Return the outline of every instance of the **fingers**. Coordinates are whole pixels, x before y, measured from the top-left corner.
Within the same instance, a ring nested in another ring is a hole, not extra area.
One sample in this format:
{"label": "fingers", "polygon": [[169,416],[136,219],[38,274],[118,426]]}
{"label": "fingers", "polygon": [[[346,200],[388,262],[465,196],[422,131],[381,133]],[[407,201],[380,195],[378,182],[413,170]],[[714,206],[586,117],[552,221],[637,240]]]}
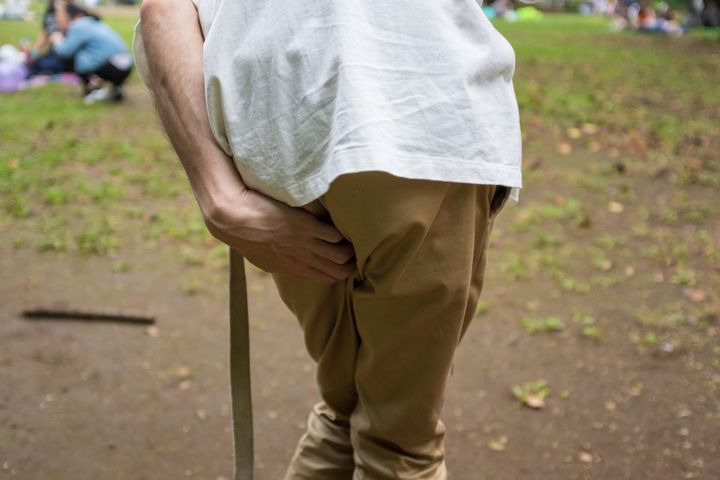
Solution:
{"label": "fingers", "polygon": [[315,255],[314,262],[310,267],[318,270],[339,280],[343,280],[358,271],[353,260],[343,264],[339,264],[322,257]]}
{"label": "fingers", "polygon": [[331,224],[325,223],[319,220],[311,214],[307,212],[307,222],[305,222],[305,226],[309,234],[316,238],[323,240],[330,243],[337,243],[345,239],[343,235]]}
{"label": "fingers", "polygon": [[346,263],[352,259],[355,254],[353,246],[348,242],[331,243],[315,238],[314,237],[308,247],[310,251],[319,256],[341,265]]}
{"label": "fingers", "polygon": [[353,246],[345,238],[334,225],[322,222],[311,214],[308,213],[304,225],[306,232],[310,237],[310,243],[306,245],[308,249],[319,256],[341,265],[346,264],[355,254]]}

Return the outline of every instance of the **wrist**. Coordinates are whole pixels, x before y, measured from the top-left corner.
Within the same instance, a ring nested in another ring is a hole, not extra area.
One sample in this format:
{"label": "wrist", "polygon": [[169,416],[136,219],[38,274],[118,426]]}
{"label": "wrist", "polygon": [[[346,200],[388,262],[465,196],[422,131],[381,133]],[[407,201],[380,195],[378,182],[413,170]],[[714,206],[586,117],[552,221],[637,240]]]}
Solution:
{"label": "wrist", "polygon": [[236,226],[243,223],[247,205],[249,191],[242,185],[219,185],[215,184],[201,192],[196,192],[196,196],[206,224],[211,230],[216,229],[221,230],[226,229],[230,226]]}

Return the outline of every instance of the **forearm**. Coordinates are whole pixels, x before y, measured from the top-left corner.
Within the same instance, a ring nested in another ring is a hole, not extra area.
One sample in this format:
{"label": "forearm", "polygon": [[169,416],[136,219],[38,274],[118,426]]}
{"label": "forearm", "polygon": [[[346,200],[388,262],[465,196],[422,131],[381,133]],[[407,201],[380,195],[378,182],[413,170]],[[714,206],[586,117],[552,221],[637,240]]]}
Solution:
{"label": "forearm", "polygon": [[355,271],[352,246],[343,240],[342,234],[332,225],[326,224],[303,209],[291,207],[269,197],[245,188],[232,161],[216,142],[212,132],[206,106],[203,65],[203,38],[196,11],[190,0],[144,0],[141,10],[141,31],[150,75],[143,76],[150,84],[160,117],[170,140],[184,167],[209,229],[214,236],[239,252],[252,263],[266,271],[297,275],[327,283],[345,279]]}
{"label": "forearm", "polygon": [[43,50],[46,46],[48,42],[48,36],[47,31],[43,29],[38,36],[32,48],[34,52],[39,52]]}
{"label": "forearm", "polygon": [[213,137],[206,108],[203,68],[203,38],[195,8],[189,0],[144,0],[141,10],[141,30],[152,80],[150,86],[162,124],[186,172],[192,188],[205,217],[212,218],[215,210],[233,199],[245,188],[232,161],[219,146]]}
{"label": "forearm", "polygon": [[55,10],[55,16],[58,27],[61,32],[64,33],[66,32],[69,24],[69,21],[66,9],[66,2],[63,0],[58,0],[54,2]]}

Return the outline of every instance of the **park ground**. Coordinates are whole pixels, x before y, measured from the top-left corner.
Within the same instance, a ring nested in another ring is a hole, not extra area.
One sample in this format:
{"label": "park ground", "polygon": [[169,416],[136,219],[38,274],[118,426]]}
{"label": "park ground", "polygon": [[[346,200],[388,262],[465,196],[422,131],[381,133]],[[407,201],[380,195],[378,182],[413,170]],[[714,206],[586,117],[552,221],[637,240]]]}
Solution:
{"label": "park ground", "polygon": [[[555,16],[535,24],[496,24],[516,48],[515,85],[522,113],[524,136],[524,186],[517,204],[509,200],[497,221],[489,251],[485,289],[475,319],[459,350],[444,413],[451,480],[600,479],[720,479],[720,164],[720,89],[720,43],[711,35],[668,38],[611,32],[603,19]],[[148,95],[134,76],[125,104],[83,106],[77,87],[49,86],[0,97],[0,478],[31,480],[110,479],[125,480],[230,479],[232,462],[228,384],[227,249],[207,235],[183,173],[158,126]],[[280,301],[268,274],[249,268],[257,471],[259,480],[280,480],[316,396],[313,364],[305,352],[298,325]],[[56,304],[150,312],[158,317],[154,326],[23,320],[21,309]],[[33,36],[37,24],[0,22],[0,44]],[[105,17],[129,42],[137,10],[114,9]]]}

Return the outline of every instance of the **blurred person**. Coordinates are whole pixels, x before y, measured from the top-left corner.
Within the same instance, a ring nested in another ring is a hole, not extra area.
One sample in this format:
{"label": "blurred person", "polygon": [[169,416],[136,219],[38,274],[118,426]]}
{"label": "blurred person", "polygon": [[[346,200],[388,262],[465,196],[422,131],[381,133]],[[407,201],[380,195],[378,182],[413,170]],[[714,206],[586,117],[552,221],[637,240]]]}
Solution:
{"label": "blurred person", "polygon": [[657,23],[657,18],[655,10],[649,6],[641,6],[638,12],[638,29],[643,30],[652,31],[656,29]]}
{"label": "blurred person", "polygon": [[67,17],[63,14],[59,19],[56,12],[65,12],[65,2],[61,0],[49,0],[41,20],[41,30],[37,36],[28,54],[28,69],[29,76],[41,74],[51,75],[60,73],[73,71],[73,65],[72,60],[62,58],[55,53],[50,42],[50,36],[57,32],[63,33],[67,27]]}
{"label": "blurred person", "polygon": [[677,15],[675,10],[669,6],[665,10],[660,16],[658,20],[658,28],[664,33],[672,35],[680,35],[684,33],[685,29],[681,23],[677,19]]}
{"label": "blurred person", "polygon": [[592,7],[592,13],[597,14],[605,15],[609,10],[609,4],[608,0],[589,0]]}
{"label": "blurred person", "polygon": [[[185,169],[210,233],[273,277],[283,300],[298,319],[308,352],[316,363],[321,401],[314,405],[285,475],[285,480],[415,479],[446,480],[445,426],[440,417],[456,349],[473,318],[483,283],[488,242],[495,219],[510,197],[517,201],[521,182],[521,140],[518,108],[512,84],[515,63],[514,50],[486,18],[476,0],[390,0],[287,2],[264,0],[144,0],[134,46],[139,73],[152,92],[162,123]],[[236,453],[236,480],[252,478],[252,462],[242,463]]]}
{"label": "blurred person", "polygon": [[720,27],[720,0],[704,0],[700,17],[701,24],[706,27]]}
{"label": "blurred person", "polygon": [[638,31],[648,33],[652,33],[674,35],[681,35],[684,31],[683,27],[676,19],[675,12],[666,3],[663,10],[660,15],[651,7],[642,7],[639,17]]}
{"label": "blurred person", "polygon": [[631,28],[638,29],[640,22],[640,12],[643,8],[638,2],[632,1],[628,3],[626,8],[625,13],[628,24]]}
{"label": "blurred person", "polygon": [[491,7],[495,10],[497,17],[503,18],[507,15],[509,15],[512,10],[512,4],[510,0],[495,0],[491,3]]}
{"label": "blurred person", "polygon": [[26,20],[29,15],[30,0],[5,0],[4,4],[0,4],[0,19],[13,19]]}
{"label": "blurred person", "polygon": [[[82,79],[84,87],[84,99],[87,104],[99,101],[121,101],[124,97],[123,86],[133,67],[132,57],[122,38],[113,30],[88,11],[71,4],[56,11],[60,18],[67,17],[67,27],[65,35],[60,32],[53,33],[50,38],[56,55],[73,62],[74,70]],[[92,75],[111,83],[111,88],[99,88],[91,83]]]}

